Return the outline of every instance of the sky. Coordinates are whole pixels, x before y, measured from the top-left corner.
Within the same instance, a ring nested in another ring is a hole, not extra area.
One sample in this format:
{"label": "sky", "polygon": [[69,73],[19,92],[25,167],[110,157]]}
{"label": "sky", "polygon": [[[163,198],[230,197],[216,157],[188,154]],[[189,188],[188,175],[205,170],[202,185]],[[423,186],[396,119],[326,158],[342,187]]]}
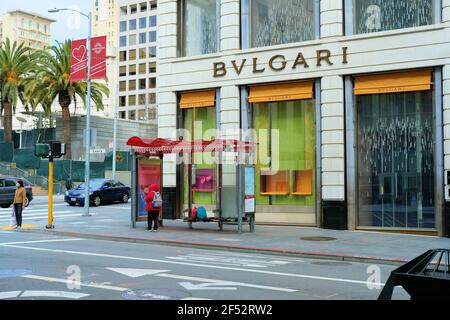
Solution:
{"label": "sky", "polygon": [[88,29],[88,19],[76,13],[70,12],[49,13],[48,10],[56,7],[59,8],[72,8],[87,13],[92,9],[92,0],[0,0],[0,16],[6,12],[19,9],[40,14],[57,21],[51,25],[52,41],[53,44],[56,40],[61,42],[67,39],[78,39],[87,37]]}

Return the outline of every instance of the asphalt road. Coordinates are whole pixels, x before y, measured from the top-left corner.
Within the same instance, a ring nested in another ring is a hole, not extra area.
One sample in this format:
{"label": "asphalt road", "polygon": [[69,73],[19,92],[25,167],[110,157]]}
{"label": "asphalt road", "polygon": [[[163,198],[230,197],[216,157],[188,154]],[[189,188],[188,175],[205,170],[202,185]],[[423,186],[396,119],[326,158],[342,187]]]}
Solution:
{"label": "asphalt road", "polygon": [[[112,299],[151,300],[214,299],[233,300],[276,300],[280,299],[295,300],[349,300],[357,299],[372,300],[376,299],[394,266],[374,265],[368,264],[293,258],[270,255],[261,255],[154,245],[58,237],[41,234],[32,234],[21,231],[0,231],[0,299],[73,299],[108,300]],[[401,288],[394,293],[394,299],[410,299]],[[375,288],[368,288],[368,280]]]}

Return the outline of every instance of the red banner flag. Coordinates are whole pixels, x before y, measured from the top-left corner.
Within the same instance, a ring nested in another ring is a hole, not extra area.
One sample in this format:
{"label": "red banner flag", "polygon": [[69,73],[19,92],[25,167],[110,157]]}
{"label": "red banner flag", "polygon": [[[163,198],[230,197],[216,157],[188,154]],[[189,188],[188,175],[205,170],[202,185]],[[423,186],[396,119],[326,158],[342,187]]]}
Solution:
{"label": "red banner flag", "polygon": [[81,40],[72,40],[71,59],[71,74],[70,79],[72,82],[86,80],[87,68],[87,62],[88,58],[86,44],[86,38]]}
{"label": "red banner flag", "polygon": [[[71,74],[70,81],[86,81],[88,59],[87,48],[87,42],[85,38],[81,40],[76,40],[72,41],[71,68]],[[106,36],[91,38],[91,68],[90,79],[102,79],[106,78]]]}
{"label": "red banner flag", "polygon": [[90,78],[91,80],[96,79],[102,79],[106,78],[106,36],[96,37],[91,39],[91,69]]}

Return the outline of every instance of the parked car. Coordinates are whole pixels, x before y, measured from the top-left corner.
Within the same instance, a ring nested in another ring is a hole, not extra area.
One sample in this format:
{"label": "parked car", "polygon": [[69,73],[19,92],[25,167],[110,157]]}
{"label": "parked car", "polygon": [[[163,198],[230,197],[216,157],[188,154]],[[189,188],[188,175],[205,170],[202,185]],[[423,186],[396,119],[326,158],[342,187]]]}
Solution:
{"label": "parked car", "polygon": [[[131,188],[119,181],[114,181],[107,179],[92,179],[89,184],[90,198],[90,205],[98,206],[109,203],[120,202],[126,203],[130,200]],[[65,196],[65,202],[72,206],[79,205],[84,205],[85,201],[85,185],[84,183],[73,189],[66,191]]]}
{"label": "parked car", "polygon": [[33,199],[32,187],[30,182],[24,179],[15,177],[0,177],[0,206],[3,208],[9,208],[13,204],[16,188],[16,181],[21,179],[24,183],[24,186],[26,190],[26,206],[27,208]]}

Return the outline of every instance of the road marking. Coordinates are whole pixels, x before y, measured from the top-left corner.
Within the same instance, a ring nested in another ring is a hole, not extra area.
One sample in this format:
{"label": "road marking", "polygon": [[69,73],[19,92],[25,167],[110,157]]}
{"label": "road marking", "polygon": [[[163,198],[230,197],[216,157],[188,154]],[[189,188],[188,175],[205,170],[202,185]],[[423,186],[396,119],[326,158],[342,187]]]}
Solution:
{"label": "road marking", "polygon": [[48,277],[33,275],[23,275],[25,276],[21,276],[21,277],[34,280],[40,280],[48,282],[52,282],[68,284],[75,286],[79,286],[88,287],[107,290],[123,292],[130,290],[127,288],[119,287],[107,285],[95,284],[81,283],[83,282],[69,280],[67,279],[63,279]]}
{"label": "road marking", "polygon": [[[31,229],[39,227],[39,225],[33,224],[23,224],[21,228],[22,229]],[[5,227],[0,227],[0,229],[7,231],[11,231],[16,229],[15,226],[3,226]]]}
{"label": "road marking", "polygon": [[[328,281],[348,283],[363,285],[367,285],[367,281],[354,280],[348,279],[326,277],[287,273],[262,270],[257,270],[233,267],[218,266],[183,262],[171,261],[157,259],[143,258],[125,256],[106,254],[86,252],[44,248],[28,247],[13,245],[2,245],[13,248],[46,252],[63,253],[87,256],[91,256],[129,260],[152,262],[168,264],[191,266],[214,269],[229,270],[253,273],[266,274],[307,279]],[[384,283],[371,283],[371,285],[377,285],[384,286]]]}
{"label": "road marking", "polygon": [[79,299],[84,298],[90,296],[90,294],[86,294],[73,292],[57,291],[35,291],[29,290],[20,295],[21,299],[23,297],[47,297],[58,298]]}
{"label": "road marking", "polygon": [[[42,218],[47,218],[48,216],[48,214],[41,214],[35,215],[37,214],[27,216],[26,213],[25,213],[22,219],[25,220],[34,220]],[[54,218],[60,218],[73,217],[77,216],[81,217],[81,213],[75,214],[68,214],[58,215],[62,213],[55,213],[54,216]],[[2,217],[4,218],[0,218],[0,222],[5,222],[10,221],[10,217]],[[72,212],[73,211],[69,211],[68,213]]]}
{"label": "road marking", "polygon": [[207,290],[221,290],[225,291],[232,290],[237,290],[237,288],[235,287],[219,287],[219,285],[225,285],[223,286],[231,285],[225,282],[223,283],[209,283],[193,284],[189,282],[179,282],[179,285],[190,291]]}
{"label": "road marking", "polygon": [[246,283],[213,279],[195,277],[171,274],[167,273],[171,271],[165,270],[141,269],[105,268],[108,270],[115,272],[134,278],[150,275],[159,277],[170,278],[180,280],[186,280],[198,282],[206,282],[206,283],[195,285],[188,282],[183,282],[179,284],[186,288],[194,288],[191,290],[236,290],[236,288],[233,289],[228,287],[212,288],[211,285],[220,286],[236,286],[247,287],[270,290],[277,291],[290,292],[294,292],[299,291],[293,289],[283,288],[268,286],[257,285]]}
{"label": "road marking", "polygon": [[122,274],[132,278],[136,278],[144,276],[153,275],[160,273],[171,272],[168,270],[161,270],[143,269],[139,269],[119,268],[105,268],[108,270]]}
{"label": "road marking", "polygon": [[230,281],[226,281],[213,279],[194,277],[169,274],[161,273],[154,276],[176,279],[181,280],[185,280],[201,282],[206,282],[214,284],[221,285],[237,286],[255,288],[275,291],[290,292],[296,292],[299,290],[292,289],[275,287],[269,286],[257,285],[246,283]]}
{"label": "road marking", "polygon": [[10,291],[8,292],[0,292],[0,300],[3,299],[9,299],[18,297],[22,291]]}
{"label": "road marking", "polygon": [[74,238],[68,238],[66,239],[56,239],[40,240],[26,241],[18,242],[0,243],[0,246],[7,246],[21,244],[43,243],[45,243],[62,242],[75,241],[81,241],[86,239]]}

